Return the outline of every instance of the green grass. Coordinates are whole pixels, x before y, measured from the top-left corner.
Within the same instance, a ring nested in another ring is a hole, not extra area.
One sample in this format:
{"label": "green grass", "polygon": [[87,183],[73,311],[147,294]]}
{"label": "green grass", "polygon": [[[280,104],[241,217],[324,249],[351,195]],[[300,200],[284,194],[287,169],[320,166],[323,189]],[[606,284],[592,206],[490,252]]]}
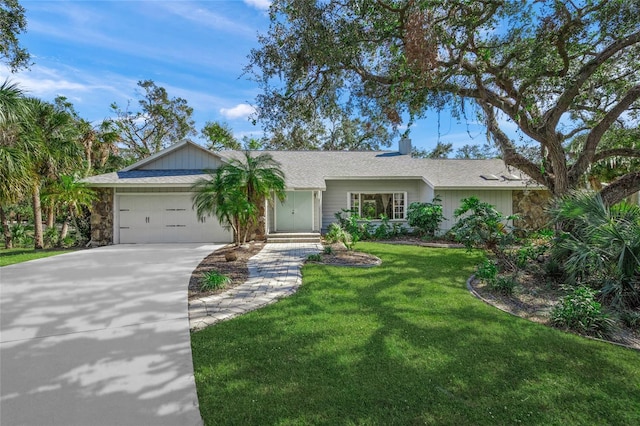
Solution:
{"label": "green grass", "polygon": [[366,269],[307,264],[303,269],[303,287],[293,296],[268,307],[192,334],[193,359],[201,413],[207,425],[234,424],[275,425],[434,425],[589,424],[640,424],[640,353],[561,332],[505,314],[471,297],[464,283],[482,257],[466,251],[361,243],[357,247],[383,259],[382,266]]}
{"label": "green grass", "polygon": [[0,267],[32,260],[54,256],[60,254],[69,252],[71,250],[38,250],[23,248],[16,248],[12,249],[0,249]]}

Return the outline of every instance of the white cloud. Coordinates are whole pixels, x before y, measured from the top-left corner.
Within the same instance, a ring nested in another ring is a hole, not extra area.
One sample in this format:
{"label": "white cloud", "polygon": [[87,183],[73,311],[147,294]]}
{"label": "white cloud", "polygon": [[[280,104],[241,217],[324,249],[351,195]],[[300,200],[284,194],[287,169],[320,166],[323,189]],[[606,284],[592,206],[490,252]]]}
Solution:
{"label": "white cloud", "polygon": [[[164,10],[181,18],[213,30],[244,35],[246,37],[255,38],[255,29],[242,23],[228,18],[221,14],[212,11],[200,6],[196,3],[192,2],[153,2],[153,9],[163,8]],[[264,3],[264,1],[256,0],[251,0],[257,3]]]}
{"label": "white cloud", "polygon": [[225,118],[230,119],[247,118],[252,114],[256,112],[255,108],[248,104],[239,104],[232,108],[221,108],[220,112]]}
{"label": "white cloud", "polygon": [[271,4],[271,0],[244,0],[245,4],[250,5],[248,6],[254,7],[260,10],[268,10]]}

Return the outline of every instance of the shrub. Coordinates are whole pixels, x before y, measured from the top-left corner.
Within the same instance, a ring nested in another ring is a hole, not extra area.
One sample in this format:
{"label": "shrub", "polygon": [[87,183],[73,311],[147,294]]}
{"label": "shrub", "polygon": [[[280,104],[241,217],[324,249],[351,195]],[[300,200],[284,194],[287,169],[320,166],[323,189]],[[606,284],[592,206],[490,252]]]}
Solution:
{"label": "shrub", "polygon": [[505,254],[503,248],[507,245],[512,243],[515,239],[511,229],[506,225],[506,221],[513,220],[516,216],[504,216],[491,205],[480,201],[477,197],[473,196],[468,198],[463,199],[459,208],[455,210],[454,215],[458,220],[451,230],[456,240],[464,244],[467,249],[480,248],[491,251],[506,265],[512,267]]}
{"label": "shrub", "polygon": [[495,278],[488,281],[488,286],[489,290],[505,295],[509,295],[513,294],[514,290],[517,285],[517,282],[514,277],[508,276],[500,276]]}
{"label": "shrub", "polygon": [[307,256],[307,260],[310,261],[316,262],[320,262],[322,261],[322,257],[321,254],[317,253],[315,254],[310,254]]}
{"label": "shrub", "polygon": [[498,272],[498,268],[496,264],[492,261],[488,259],[484,259],[483,262],[478,265],[477,270],[475,274],[477,278],[489,281],[494,280],[496,277]]}
{"label": "shrub", "polygon": [[569,329],[589,335],[594,335],[600,337],[605,337],[611,329],[613,323],[602,310],[601,304],[595,298],[596,292],[590,288],[585,286],[579,286],[566,295],[560,302],[551,312],[551,319],[554,326]]}
{"label": "shrub", "polygon": [[437,196],[435,196],[431,203],[425,203],[415,202],[410,204],[407,213],[408,224],[422,236],[434,237],[440,226],[440,223],[444,220],[442,204],[440,206],[441,199]]}
{"label": "shrub", "polygon": [[230,278],[222,274],[217,271],[208,271],[204,273],[200,283],[200,288],[205,291],[216,290],[225,288],[231,281]]}
{"label": "shrub", "polygon": [[27,247],[33,245],[34,241],[32,235],[29,231],[31,230],[24,225],[19,223],[11,226],[11,232],[13,241],[16,246]]}
{"label": "shrub", "polygon": [[337,223],[332,223],[329,227],[327,234],[325,234],[325,240],[330,243],[342,242],[350,251],[356,243],[351,234],[343,228]]}
{"label": "shrub", "polygon": [[393,236],[393,229],[389,222],[389,218],[385,215],[381,215],[381,222],[375,229],[372,236],[376,239],[387,239]]}
{"label": "shrub", "polygon": [[583,284],[599,289],[608,303],[616,309],[640,306],[640,206],[622,203],[609,207],[605,205],[600,195],[582,191],[564,197],[551,210],[551,214],[555,221],[562,224],[564,231],[560,232],[554,243],[552,254],[558,263],[562,265],[572,283]]}
{"label": "shrub", "polygon": [[333,254],[333,250],[331,246],[325,246],[323,250],[323,253],[327,255],[329,255]]}
{"label": "shrub", "polygon": [[43,237],[44,243],[46,247],[53,247],[58,244],[59,240],[59,234],[58,229],[54,226],[52,227],[48,227],[44,232]]}
{"label": "shrub", "polygon": [[640,312],[635,310],[625,310],[620,313],[620,319],[623,324],[630,328],[635,329],[640,329]]}

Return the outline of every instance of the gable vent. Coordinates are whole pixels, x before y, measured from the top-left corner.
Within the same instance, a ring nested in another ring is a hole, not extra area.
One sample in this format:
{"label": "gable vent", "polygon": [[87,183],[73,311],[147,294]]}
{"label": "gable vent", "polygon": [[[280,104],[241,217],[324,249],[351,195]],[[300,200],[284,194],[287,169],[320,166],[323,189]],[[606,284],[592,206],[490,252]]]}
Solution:
{"label": "gable vent", "polygon": [[492,174],[485,174],[480,176],[485,180],[489,181],[490,180],[498,180],[500,179],[496,176]]}

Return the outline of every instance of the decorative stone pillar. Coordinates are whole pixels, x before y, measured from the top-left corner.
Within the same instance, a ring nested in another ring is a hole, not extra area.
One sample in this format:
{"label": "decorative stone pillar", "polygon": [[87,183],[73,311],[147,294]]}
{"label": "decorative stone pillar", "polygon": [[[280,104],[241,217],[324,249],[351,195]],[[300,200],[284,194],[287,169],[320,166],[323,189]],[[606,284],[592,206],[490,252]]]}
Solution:
{"label": "decorative stone pillar", "polygon": [[114,214],[113,209],[114,193],[114,189],[110,188],[99,188],[95,190],[98,199],[93,204],[91,212],[91,241],[93,246],[101,246],[113,244],[113,232]]}
{"label": "decorative stone pillar", "polygon": [[512,209],[513,213],[519,215],[519,219],[514,221],[514,226],[525,231],[536,231],[549,226],[549,217],[546,212],[546,210],[551,200],[551,195],[549,191],[545,190],[514,190],[512,193]]}

